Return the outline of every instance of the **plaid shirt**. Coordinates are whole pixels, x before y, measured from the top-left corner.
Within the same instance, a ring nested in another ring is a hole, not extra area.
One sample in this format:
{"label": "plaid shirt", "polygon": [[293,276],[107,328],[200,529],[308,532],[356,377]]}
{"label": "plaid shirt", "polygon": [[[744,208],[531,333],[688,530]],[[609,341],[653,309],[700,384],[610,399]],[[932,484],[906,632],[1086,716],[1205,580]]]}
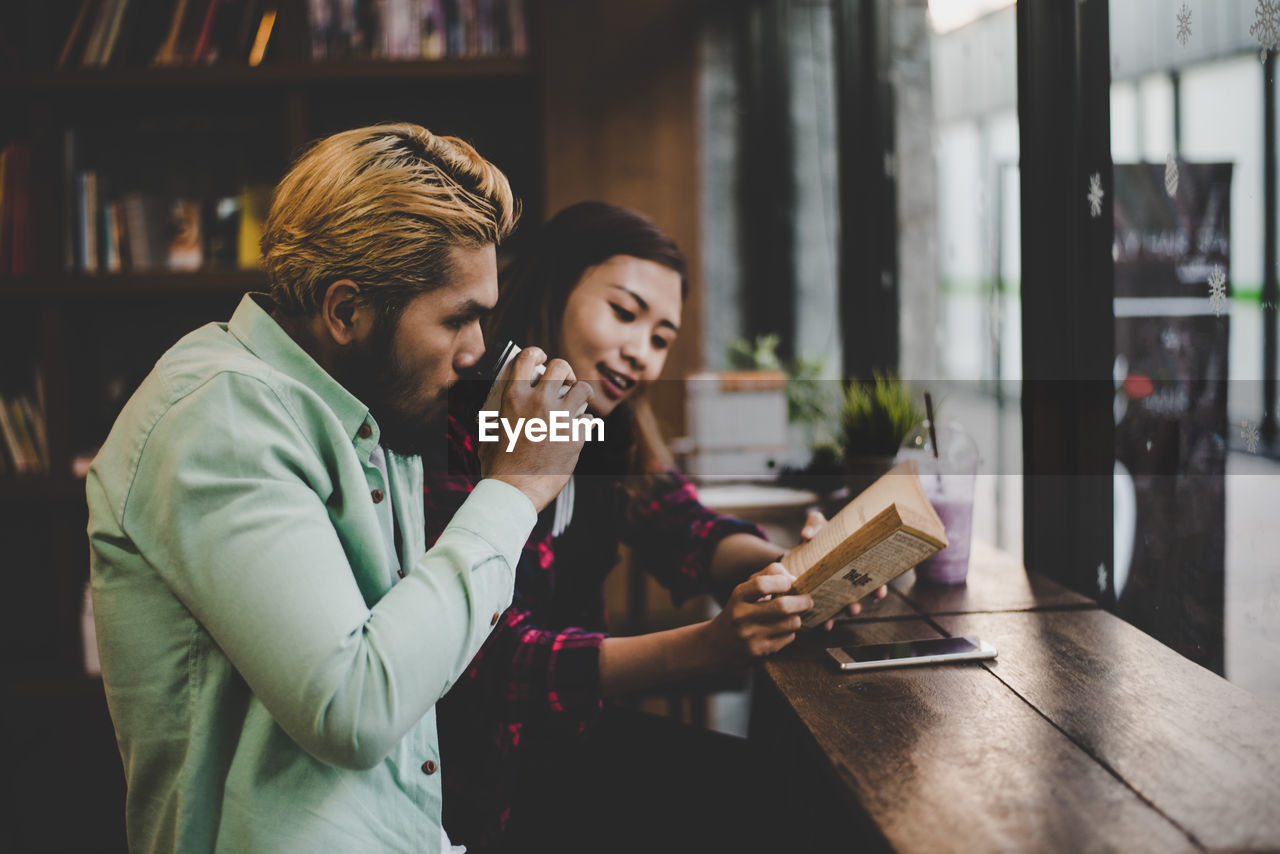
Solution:
{"label": "plaid shirt", "polygon": [[[632,548],[635,561],[670,590],[676,603],[712,590],[709,563],[719,541],[732,533],[764,534],[754,525],[712,512],[698,502],[695,487],[673,470],[666,472],[645,498],[628,503],[617,477],[576,474],[574,518],[561,536],[552,538],[553,504],[542,513],[523,549],[517,568],[513,602],[455,686],[437,705],[444,784],[444,823],[455,840],[479,848],[499,837],[507,821],[521,768],[553,756],[564,738],[579,739],[597,719],[602,707],[598,652],[607,632],[603,582],[616,563],[620,541]],[[433,544],[480,478],[477,439],[461,419],[449,416],[447,464],[428,460],[424,476],[427,545]]]}

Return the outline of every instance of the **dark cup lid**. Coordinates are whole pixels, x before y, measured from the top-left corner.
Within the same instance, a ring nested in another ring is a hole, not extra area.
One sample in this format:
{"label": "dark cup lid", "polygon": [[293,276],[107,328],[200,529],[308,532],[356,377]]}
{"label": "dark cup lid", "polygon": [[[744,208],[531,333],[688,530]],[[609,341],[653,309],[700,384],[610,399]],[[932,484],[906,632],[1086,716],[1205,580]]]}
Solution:
{"label": "dark cup lid", "polygon": [[476,380],[493,380],[513,349],[517,346],[513,341],[509,340],[500,346],[488,348],[465,378]]}

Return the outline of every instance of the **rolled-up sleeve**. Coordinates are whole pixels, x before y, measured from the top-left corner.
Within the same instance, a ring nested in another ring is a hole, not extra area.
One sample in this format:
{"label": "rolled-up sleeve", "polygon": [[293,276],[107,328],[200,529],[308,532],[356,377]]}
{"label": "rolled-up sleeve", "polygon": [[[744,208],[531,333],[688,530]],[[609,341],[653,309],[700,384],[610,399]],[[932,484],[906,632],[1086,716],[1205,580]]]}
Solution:
{"label": "rolled-up sleeve", "polygon": [[529,723],[552,724],[560,731],[583,732],[599,714],[601,702],[599,682],[599,653],[606,635],[573,627],[550,628],[535,626],[532,614],[516,606],[503,615],[498,630],[488,639],[473,664],[475,677],[484,685],[484,694],[499,705],[503,720],[509,723]]}
{"label": "rolled-up sleeve", "polygon": [[653,479],[645,495],[634,500],[622,533],[622,540],[633,549],[636,562],[668,589],[677,605],[696,595],[714,592],[710,571],[711,560],[720,541],[731,534],[742,533],[767,538],[758,526],[711,510],[700,503],[694,485],[674,470]]}

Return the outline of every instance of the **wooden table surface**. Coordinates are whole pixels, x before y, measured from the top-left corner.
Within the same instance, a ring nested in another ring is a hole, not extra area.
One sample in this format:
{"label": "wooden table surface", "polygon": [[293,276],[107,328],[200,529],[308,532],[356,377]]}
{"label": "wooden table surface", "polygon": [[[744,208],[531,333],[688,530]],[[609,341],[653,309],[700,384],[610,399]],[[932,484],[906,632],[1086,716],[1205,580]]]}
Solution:
{"label": "wooden table surface", "polygon": [[[1078,595],[1024,571],[1016,560],[986,547],[975,551],[968,584],[962,589],[932,589],[903,580],[884,603],[828,633],[809,633],[760,667],[750,737],[768,751],[785,786],[785,807],[797,826],[794,851],[997,852],[1077,852],[1280,851],[1280,711],[1186,659]],[[827,646],[943,636],[977,634],[1000,650],[996,661],[848,673],[837,671],[824,654]]]}
{"label": "wooden table surface", "polygon": [[892,587],[922,614],[933,615],[1004,611],[1046,610],[1068,608],[1096,608],[1096,602],[1072,591],[1043,576],[1028,573],[1019,559],[976,538],[971,544],[970,558],[972,571],[963,585],[945,585],[917,582],[915,570],[905,573],[893,582]]}

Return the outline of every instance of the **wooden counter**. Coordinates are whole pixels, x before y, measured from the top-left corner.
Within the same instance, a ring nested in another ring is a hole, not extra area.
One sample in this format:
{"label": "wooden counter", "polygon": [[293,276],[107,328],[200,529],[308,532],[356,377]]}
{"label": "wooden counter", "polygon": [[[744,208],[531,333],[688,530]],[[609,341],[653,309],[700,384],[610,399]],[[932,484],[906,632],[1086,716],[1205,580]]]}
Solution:
{"label": "wooden counter", "polygon": [[[795,851],[857,850],[907,852],[1142,852],[1280,850],[1280,711],[1182,657],[1087,599],[1022,569],[1017,560],[976,543],[968,585],[950,589],[915,584],[909,573],[895,584],[889,599],[828,634],[810,633],[760,666],[750,737],[767,747],[777,770],[789,826],[796,826]],[[824,654],[827,646],[977,633],[1000,651],[995,661],[847,673],[837,671]]]}

